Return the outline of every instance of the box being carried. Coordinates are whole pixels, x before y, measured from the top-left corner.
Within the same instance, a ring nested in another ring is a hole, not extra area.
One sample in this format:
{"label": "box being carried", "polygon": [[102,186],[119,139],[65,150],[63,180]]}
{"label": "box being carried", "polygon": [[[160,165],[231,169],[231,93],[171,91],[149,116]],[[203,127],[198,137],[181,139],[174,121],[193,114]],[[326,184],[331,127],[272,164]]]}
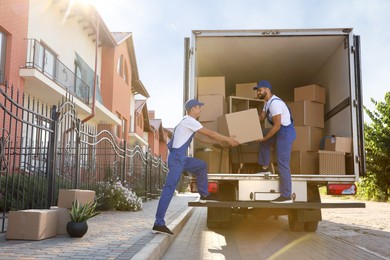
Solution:
{"label": "box being carried", "polygon": [[227,114],[218,118],[218,131],[222,134],[228,136],[235,136],[235,139],[241,144],[261,139],[263,138],[263,135],[257,109],[249,109],[243,111]]}
{"label": "box being carried", "polygon": [[94,200],[95,195],[95,191],[90,190],[70,189],[60,189],[59,194],[58,203],[58,207],[63,208],[69,208],[69,210],[72,206],[72,202],[77,200],[81,203],[79,204],[84,204],[88,203],[93,200]]}

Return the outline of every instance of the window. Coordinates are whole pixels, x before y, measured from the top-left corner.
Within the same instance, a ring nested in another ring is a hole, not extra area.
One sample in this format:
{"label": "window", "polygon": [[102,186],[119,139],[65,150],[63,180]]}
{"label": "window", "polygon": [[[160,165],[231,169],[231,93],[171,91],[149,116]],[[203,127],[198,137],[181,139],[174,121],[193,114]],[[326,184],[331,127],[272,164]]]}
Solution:
{"label": "window", "polygon": [[123,55],[121,55],[118,61],[117,70],[118,74],[122,77],[123,77],[123,62],[124,58]]}
{"label": "window", "polygon": [[121,55],[118,61],[117,70],[118,74],[122,77],[128,86],[129,84],[128,67],[126,60],[125,60],[123,55]]}
{"label": "window", "polygon": [[4,33],[0,31],[0,83],[4,83],[5,81],[5,68],[6,50],[6,38],[7,38],[5,34]]}

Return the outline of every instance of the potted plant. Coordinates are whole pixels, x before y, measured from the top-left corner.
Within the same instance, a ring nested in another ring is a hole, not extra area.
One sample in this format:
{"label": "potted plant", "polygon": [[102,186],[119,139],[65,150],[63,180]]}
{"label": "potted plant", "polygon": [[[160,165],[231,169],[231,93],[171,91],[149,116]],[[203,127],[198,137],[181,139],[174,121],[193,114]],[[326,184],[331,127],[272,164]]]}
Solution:
{"label": "potted plant", "polygon": [[96,211],[96,204],[97,204],[96,200],[91,201],[83,205],[77,200],[73,202],[72,203],[72,207],[70,211],[70,217],[71,221],[67,223],[67,227],[66,227],[68,234],[72,237],[83,237],[87,231],[88,229],[87,220],[99,214],[101,214],[100,213]]}

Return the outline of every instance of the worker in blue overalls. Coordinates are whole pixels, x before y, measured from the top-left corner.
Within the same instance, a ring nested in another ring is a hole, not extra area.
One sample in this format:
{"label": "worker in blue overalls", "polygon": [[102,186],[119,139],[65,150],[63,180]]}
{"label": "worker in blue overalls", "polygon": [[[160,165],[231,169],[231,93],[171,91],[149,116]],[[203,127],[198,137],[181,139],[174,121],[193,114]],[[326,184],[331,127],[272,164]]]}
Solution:
{"label": "worker in blue overalls", "polygon": [[296,134],[291,113],[287,105],[278,97],[272,94],[272,85],[266,80],[262,80],[252,89],[257,90],[257,94],[260,99],[266,101],[262,111],[259,116],[261,121],[267,119],[272,126],[269,131],[265,133],[264,138],[260,140],[258,164],[262,166],[262,172],[268,172],[271,158],[271,146],[275,145],[277,158],[277,162],[280,180],[280,197],[272,201],[276,203],[291,203],[292,187],[290,167],[290,162],[292,145],[296,137]]}
{"label": "worker in blue overalls", "polygon": [[152,230],[156,233],[161,233],[171,235],[174,233],[165,225],[165,215],[177,185],[183,172],[188,172],[196,176],[196,179],[198,191],[201,196],[199,202],[205,203],[209,199],[207,169],[207,165],[204,161],[191,157],[187,157],[187,150],[196,132],[209,137],[217,141],[223,145],[227,143],[232,146],[237,146],[239,143],[232,137],[225,136],[204,127],[202,125],[197,119],[200,116],[202,103],[194,99],[192,99],[186,102],[185,107],[187,114],[175,128],[173,135],[168,144],[169,153],[168,160],[168,166],[169,170],[167,176],[166,181],[163,187],[156,214],[156,219]]}

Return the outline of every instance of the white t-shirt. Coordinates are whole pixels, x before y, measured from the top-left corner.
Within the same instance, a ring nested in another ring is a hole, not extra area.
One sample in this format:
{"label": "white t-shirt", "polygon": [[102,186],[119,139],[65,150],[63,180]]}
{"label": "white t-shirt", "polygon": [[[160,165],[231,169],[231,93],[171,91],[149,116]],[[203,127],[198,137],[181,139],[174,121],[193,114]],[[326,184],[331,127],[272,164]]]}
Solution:
{"label": "white t-shirt", "polygon": [[[287,126],[291,124],[290,115],[289,109],[288,108],[284,101],[280,100],[279,101],[280,98],[275,95],[273,95],[265,104],[262,110],[266,113],[269,108],[270,117],[272,118],[273,116],[281,114],[281,123],[283,126]],[[271,105],[271,102],[274,99],[279,99],[273,101]]]}
{"label": "white t-shirt", "polygon": [[186,115],[182,120],[176,127],[174,131],[174,135],[173,148],[179,148],[190,138],[192,134],[202,128],[203,128],[202,124],[191,116]]}

